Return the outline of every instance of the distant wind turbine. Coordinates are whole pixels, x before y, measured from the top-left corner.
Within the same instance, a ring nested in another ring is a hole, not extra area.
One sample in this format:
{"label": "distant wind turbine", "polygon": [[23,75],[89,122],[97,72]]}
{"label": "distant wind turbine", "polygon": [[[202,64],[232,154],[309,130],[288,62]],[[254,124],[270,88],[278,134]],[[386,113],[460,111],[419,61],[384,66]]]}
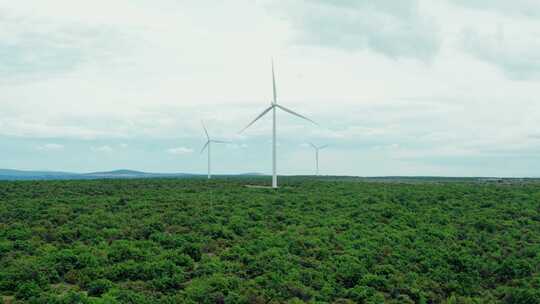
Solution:
{"label": "distant wind turbine", "polygon": [[317,125],[317,123],[312,120],[289,109],[277,103],[277,95],[276,84],[273,60],[272,63],[272,73],[273,95],[273,99],[270,106],[266,109],[239,133],[242,133],[247,129],[270,111],[272,111],[273,119],[273,136],[272,140],[273,162],[273,167],[272,188],[278,188],[277,177],[277,150],[276,145],[277,145],[276,122],[276,112],[277,108],[303,119],[311,122]]}
{"label": "distant wind turbine", "polygon": [[317,146],[312,143],[309,144],[314,148],[315,152],[316,166],[316,176],[319,176],[319,151],[328,147],[328,145],[318,146]]}
{"label": "distant wind turbine", "polygon": [[206,149],[208,153],[208,179],[211,179],[212,175],[211,174],[211,144],[214,143],[222,144],[225,143],[230,143],[226,141],[215,140],[211,139],[211,138],[205,125],[203,121],[201,121],[207,140],[207,141],[201,150],[201,155],[205,150]]}

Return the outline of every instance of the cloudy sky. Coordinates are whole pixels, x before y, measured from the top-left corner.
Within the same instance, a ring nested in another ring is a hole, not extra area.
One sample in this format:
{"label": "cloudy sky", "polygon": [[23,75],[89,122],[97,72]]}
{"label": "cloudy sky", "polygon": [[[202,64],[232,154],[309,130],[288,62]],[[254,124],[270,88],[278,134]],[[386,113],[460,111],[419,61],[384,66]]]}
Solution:
{"label": "cloudy sky", "polygon": [[279,112],[279,172],[286,174],[312,174],[315,157],[307,142],[331,145],[321,155],[322,173],[370,176],[393,175],[497,176],[540,176],[540,34],[540,2],[536,0],[287,0],[182,1],[104,0],[84,1],[62,0],[0,0],[0,168],[55,170],[83,172],[124,168],[157,172],[205,172],[206,158],[199,153],[204,141],[200,120],[205,121],[212,136],[235,143],[213,147],[215,168],[218,173],[269,172],[271,168],[271,121],[266,117],[241,135],[237,133],[269,104],[272,95],[270,65],[272,56],[275,60],[279,102],[317,121],[319,127]]}

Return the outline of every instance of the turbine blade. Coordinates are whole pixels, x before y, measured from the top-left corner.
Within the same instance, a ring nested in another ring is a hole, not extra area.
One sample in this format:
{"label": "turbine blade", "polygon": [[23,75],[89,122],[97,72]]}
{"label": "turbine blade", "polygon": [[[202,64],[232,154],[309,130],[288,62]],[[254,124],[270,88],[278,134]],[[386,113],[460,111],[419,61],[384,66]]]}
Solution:
{"label": "turbine blade", "polygon": [[320,149],[324,149],[328,147],[330,145],[324,145],[320,147],[318,148]]}
{"label": "turbine blade", "polygon": [[311,142],[309,143],[314,149],[318,149],[317,146],[316,146],[312,143]]}
{"label": "turbine blade", "polygon": [[276,104],[277,107],[291,114],[301,118],[305,120],[309,121],[316,125],[319,125],[316,122],[302,115],[295,112],[280,105],[278,105]]}
{"label": "turbine blade", "polygon": [[275,76],[274,67],[273,58],[272,61],[272,73],[273,91],[273,104],[276,104],[277,102],[277,94],[276,85]]}
{"label": "turbine blade", "polygon": [[206,143],[201,150],[200,154],[201,153],[202,154],[206,149],[210,143],[210,140],[206,142]]}
{"label": "turbine blade", "polygon": [[265,110],[259,115],[248,125],[243,129],[239,132],[241,133],[243,132],[256,122],[258,120],[271,110],[274,106],[273,104],[272,106],[271,106]]}
{"label": "turbine blade", "polygon": [[207,139],[210,140],[210,137],[206,127],[204,123],[205,122],[201,120],[201,123],[204,129]]}

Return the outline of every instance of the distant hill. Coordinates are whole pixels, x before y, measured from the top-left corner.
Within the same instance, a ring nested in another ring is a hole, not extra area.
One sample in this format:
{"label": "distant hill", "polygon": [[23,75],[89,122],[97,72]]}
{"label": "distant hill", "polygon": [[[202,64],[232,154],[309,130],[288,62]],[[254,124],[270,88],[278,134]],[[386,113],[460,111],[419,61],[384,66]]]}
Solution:
{"label": "distant hill", "polygon": [[32,171],[18,170],[4,169],[0,169],[0,180],[36,180],[59,179],[69,179],[78,175],[75,173],[66,172],[48,171]]}
{"label": "distant hill", "polygon": [[116,170],[105,172],[98,172],[82,174],[83,178],[147,178],[180,177],[190,177],[197,176],[196,174],[180,173],[151,173],[131,170],[123,169]]}
{"label": "distant hill", "polygon": [[[122,179],[145,178],[184,178],[206,176],[201,174],[179,173],[153,173],[124,169],[101,172],[82,173],[47,171],[31,171],[7,169],[0,169],[0,180],[69,180],[92,179]],[[241,174],[237,174],[237,176],[261,176],[264,174],[256,173],[245,173]]]}
{"label": "distant hill", "polygon": [[198,176],[194,174],[178,173],[151,173],[129,170],[123,169],[104,172],[80,173],[48,171],[29,171],[6,169],[0,169],[0,180],[61,180],[84,179],[89,179],[128,178],[168,178],[166,177],[174,178],[191,177]]}

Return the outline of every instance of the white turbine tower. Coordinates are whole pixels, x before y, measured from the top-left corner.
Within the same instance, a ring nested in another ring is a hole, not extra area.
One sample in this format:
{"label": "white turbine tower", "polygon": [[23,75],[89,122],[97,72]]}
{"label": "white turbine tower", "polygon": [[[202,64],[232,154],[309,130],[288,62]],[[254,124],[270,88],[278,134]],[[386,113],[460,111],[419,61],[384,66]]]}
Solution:
{"label": "white turbine tower", "polygon": [[239,133],[241,133],[247,129],[266,114],[270,111],[272,111],[273,123],[272,152],[273,150],[273,167],[272,188],[278,188],[277,177],[277,149],[276,118],[276,112],[278,108],[284,111],[308,121],[317,124],[312,120],[289,109],[277,103],[277,96],[276,85],[273,60],[272,62],[272,73],[273,95],[273,99],[270,106],[267,108],[248,125]]}
{"label": "white turbine tower", "polygon": [[225,143],[230,143],[226,141],[214,140],[210,137],[207,129],[204,123],[204,122],[201,121],[204,130],[206,135],[207,141],[201,150],[201,155],[207,148],[208,156],[208,179],[211,179],[211,144],[214,143],[222,144]]}
{"label": "white turbine tower", "polygon": [[318,146],[317,146],[312,143],[309,144],[314,148],[315,152],[316,168],[316,176],[319,176],[319,151],[328,147],[328,145]]}

